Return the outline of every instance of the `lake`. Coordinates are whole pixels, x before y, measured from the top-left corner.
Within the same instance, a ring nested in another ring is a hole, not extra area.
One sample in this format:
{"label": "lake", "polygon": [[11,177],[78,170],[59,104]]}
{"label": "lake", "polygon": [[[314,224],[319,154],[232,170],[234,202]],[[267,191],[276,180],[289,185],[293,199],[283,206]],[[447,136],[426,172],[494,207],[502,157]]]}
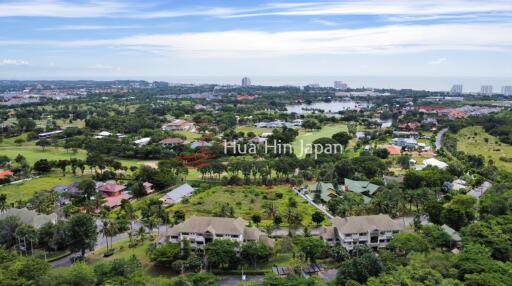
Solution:
{"label": "lake", "polygon": [[347,101],[337,101],[327,102],[316,102],[311,104],[289,105],[286,106],[288,113],[297,113],[299,114],[304,113],[308,113],[312,112],[316,110],[322,110],[326,113],[335,113],[339,111],[350,110],[357,110],[361,108],[365,108],[368,107],[368,104],[363,102],[355,102],[351,100]]}

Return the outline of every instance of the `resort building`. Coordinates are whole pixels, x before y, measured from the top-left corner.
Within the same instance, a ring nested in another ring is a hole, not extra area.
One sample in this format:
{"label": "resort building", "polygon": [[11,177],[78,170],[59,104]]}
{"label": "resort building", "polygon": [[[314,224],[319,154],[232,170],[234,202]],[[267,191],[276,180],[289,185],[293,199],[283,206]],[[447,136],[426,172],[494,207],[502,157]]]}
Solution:
{"label": "resort building", "polygon": [[167,193],[161,198],[160,197],[160,201],[162,201],[164,205],[170,205],[181,202],[184,198],[191,196],[193,194],[194,190],[189,184],[184,184],[180,186]]}
{"label": "resort building", "polygon": [[240,218],[212,217],[194,216],[181,223],[176,225],[170,229],[159,242],[180,243],[185,239],[189,241],[192,249],[203,249],[206,244],[218,239],[235,241],[241,244],[252,241],[257,242],[261,242],[269,246],[273,246],[274,240],[269,238],[268,236],[255,227],[247,227],[247,222]]}
{"label": "resort building", "polygon": [[19,209],[15,208],[12,208],[0,213],[0,221],[8,217],[17,217],[20,221],[20,222],[24,224],[29,225],[37,229],[45,224],[50,223],[55,224],[58,218],[57,214],[53,213],[48,215],[44,214],[37,213],[36,211],[30,210],[26,208]]}
{"label": "resort building", "polygon": [[388,216],[383,214],[378,215],[358,216],[345,217],[345,218],[336,217],[331,220],[333,226],[329,227],[324,227],[324,230],[320,237],[329,244],[333,245],[337,243],[341,244],[346,249],[349,251],[358,245],[366,245],[375,249],[385,247],[393,237],[393,236],[402,231],[403,227]]}

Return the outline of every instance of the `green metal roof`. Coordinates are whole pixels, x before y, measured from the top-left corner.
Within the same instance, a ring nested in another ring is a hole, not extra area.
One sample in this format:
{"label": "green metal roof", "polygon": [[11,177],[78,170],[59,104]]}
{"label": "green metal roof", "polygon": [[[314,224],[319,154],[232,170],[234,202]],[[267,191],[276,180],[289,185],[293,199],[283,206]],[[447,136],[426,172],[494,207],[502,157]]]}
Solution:
{"label": "green metal roof", "polygon": [[367,181],[358,181],[352,180],[345,178],[345,185],[350,192],[353,192],[363,194],[372,195],[378,190],[380,186],[371,183]]}

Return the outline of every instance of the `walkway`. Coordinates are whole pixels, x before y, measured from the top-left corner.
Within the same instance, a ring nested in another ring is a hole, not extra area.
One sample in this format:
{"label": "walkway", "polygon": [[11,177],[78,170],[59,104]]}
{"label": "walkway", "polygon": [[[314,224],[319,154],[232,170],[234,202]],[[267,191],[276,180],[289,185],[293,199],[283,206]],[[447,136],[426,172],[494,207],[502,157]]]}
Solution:
{"label": "walkway", "polygon": [[329,213],[323,206],[317,204],[311,199],[305,195],[303,194],[295,188],[292,188],[292,191],[307,201],[307,202],[320,211],[330,220],[334,218],[334,216]]}

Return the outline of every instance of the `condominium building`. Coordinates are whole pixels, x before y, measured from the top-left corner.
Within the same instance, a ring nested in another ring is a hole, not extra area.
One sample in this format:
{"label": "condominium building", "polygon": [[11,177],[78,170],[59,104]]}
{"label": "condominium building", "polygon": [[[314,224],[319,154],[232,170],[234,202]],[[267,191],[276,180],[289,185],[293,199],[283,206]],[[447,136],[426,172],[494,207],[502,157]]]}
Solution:
{"label": "condominium building", "polygon": [[349,251],[358,245],[366,245],[373,248],[378,248],[385,247],[397,233],[401,232],[403,228],[400,224],[391,219],[388,215],[381,214],[377,215],[359,216],[346,217],[344,218],[336,217],[331,220],[333,226],[329,227],[324,227],[320,234],[321,239],[322,239],[331,245],[339,244]]}
{"label": "condominium building", "polygon": [[229,240],[237,242],[241,244],[252,241],[261,242],[269,246],[273,246],[274,240],[270,238],[258,229],[254,227],[247,227],[247,222],[240,218],[213,217],[193,216],[192,217],[168,230],[161,242],[180,243],[187,239],[193,249],[202,249],[207,244],[215,240]]}
{"label": "condominium building", "polygon": [[338,90],[345,90],[349,87],[348,86],[347,84],[342,82],[343,81],[334,81],[334,88]]}
{"label": "condominium building", "polygon": [[462,94],[463,89],[463,85],[461,84],[454,84],[451,89],[450,94],[454,95],[458,95]]}
{"label": "condominium building", "polygon": [[489,96],[493,94],[493,86],[491,85],[482,85],[481,88],[480,94]]}
{"label": "condominium building", "polygon": [[506,96],[512,96],[512,86],[502,86],[501,93]]}
{"label": "condominium building", "polygon": [[242,81],[241,83],[242,87],[247,87],[251,86],[251,79],[248,77],[244,77],[243,76]]}

